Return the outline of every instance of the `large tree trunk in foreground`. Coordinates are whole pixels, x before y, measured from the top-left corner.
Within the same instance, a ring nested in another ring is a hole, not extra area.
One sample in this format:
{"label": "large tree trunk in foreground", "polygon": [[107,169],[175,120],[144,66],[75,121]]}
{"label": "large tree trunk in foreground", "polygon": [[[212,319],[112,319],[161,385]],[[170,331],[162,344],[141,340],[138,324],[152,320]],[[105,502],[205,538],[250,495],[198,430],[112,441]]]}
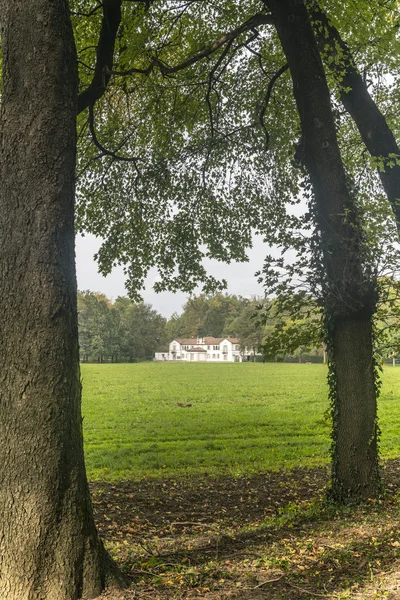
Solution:
{"label": "large tree trunk in foreground", "polygon": [[372,318],[375,308],[375,296],[374,281],[365,278],[362,262],[363,247],[354,204],[347,188],[345,173],[338,146],[328,89],[322,64],[304,3],[300,0],[269,0],[268,2],[292,75],[295,98],[300,116],[303,138],[303,161],[310,175],[315,195],[317,226],[320,232],[326,283],[326,309],[332,349],[330,359],[335,381],[334,392],[335,399],[334,416],[332,480],[332,495],[341,500],[350,497],[366,497],[377,494],[379,487],[378,462],[377,452],[376,393],[372,337]]}
{"label": "large tree trunk in foreground", "polygon": [[339,32],[329,20],[327,15],[319,6],[318,2],[314,1],[311,6],[311,16],[314,23],[319,46],[328,56],[328,63],[337,80],[339,86],[341,100],[344,106],[355,122],[364,143],[372,157],[383,159],[384,165],[378,171],[381,182],[394,213],[398,229],[400,232],[400,166],[394,159],[394,155],[400,160],[400,149],[394,136],[383,115],[369,93],[367,86],[357,68],[349,48],[341,37]]}
{"label": "large tree trunk in foreground", "polygon": [[74,248],[74,205],[75,129],[77,78],[75,49],[66,0],[0,0],[0,11],[3,63],[3,83],[0,122],[0,320],[0,599],[5,600],[72,600],[97,597],[104,585],[105,555],[95,528],[84,467],[80,405],[81,388],[79,375]]}

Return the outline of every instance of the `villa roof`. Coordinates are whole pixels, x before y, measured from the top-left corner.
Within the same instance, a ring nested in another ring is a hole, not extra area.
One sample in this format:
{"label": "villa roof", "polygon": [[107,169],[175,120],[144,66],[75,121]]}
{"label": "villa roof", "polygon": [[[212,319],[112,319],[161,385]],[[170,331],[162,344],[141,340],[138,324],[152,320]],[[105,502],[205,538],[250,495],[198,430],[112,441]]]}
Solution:
{"label": "villa roof", "polygon": [[197,347],[192,347],[194,348],[190,348],[189,352],[204,352],[205,354],[206,350],[203,348]]}
{"label": "villa roof", "polygon": [[[234,344],[238,344],[240,341],[238,338],[224,337],[217,338],[209,336],[202,338],[175,338],[174,342],[175,341],[183,345],[197,345],[195,346],[204,345],[217,345],[223,341],[226,340]],[[203,339],[204,341],[201,345],[198,339]]]}

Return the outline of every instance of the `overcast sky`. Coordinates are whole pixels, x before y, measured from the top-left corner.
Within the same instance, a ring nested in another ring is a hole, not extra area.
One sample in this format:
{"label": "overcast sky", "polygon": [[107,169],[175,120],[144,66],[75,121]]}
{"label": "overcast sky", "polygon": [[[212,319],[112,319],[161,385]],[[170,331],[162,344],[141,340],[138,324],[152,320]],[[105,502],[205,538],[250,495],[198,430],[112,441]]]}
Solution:
{"label": "overcast sky", "polygon": [[[100,245],[100,240],[90,235],[85,235],[85,237],[77,236],[76,245],[76,252],[78,287],[81,290],[90,290],[96,292],[101,292],[114,301],[119,295],[127,295],[124,284],[124,276],[121,268],[116,268],[106,279],[97,272],[97,266],[93,258]],[[265,255],[269,253],[268,247],[262,242],[261,238],[255,238],[253,247],[249,252],[250,262],[227,265],[213,261],[206,261],[211,274],[218,278],[225,278],[228,283],[227,293],[249,297],[253,295],[263,295],[263,289],[253,274],[262,268]],[[189,296],[181,293],[174,294],[167,292],[156,294],[151,288],[157,273],[153,273],[148,279],[146,289],[143,293],[144,301],[150,304],[165,317],[170,317],[173,312],[181,313],[183,305]]]}

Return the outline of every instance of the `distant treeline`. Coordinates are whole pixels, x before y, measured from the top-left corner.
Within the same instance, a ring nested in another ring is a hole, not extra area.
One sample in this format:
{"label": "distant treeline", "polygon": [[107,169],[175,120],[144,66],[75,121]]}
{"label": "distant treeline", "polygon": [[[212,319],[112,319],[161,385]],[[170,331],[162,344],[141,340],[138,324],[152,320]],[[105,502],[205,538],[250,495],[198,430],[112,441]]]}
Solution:
{"label": "distant treeline", "polygon": [[[152,360],[155,352],[166,351],[170,342],[176,337],[191,338],[208,336],[219,337],[236,337],[240,339],[240,346],[256,351],[272,335],[278,319],[271,316],[267,319],[261,319],[259,307],[263,306],[263,311],[272,306],[268,300],[257,298],[247,299],[239,296],[226,294],[217,294],[213,296],[200,295],[189,299],[184,306],[181,314],[175,313],[167,320],[149,304],[133,302],[126,297],[119,297],[113,302],[103,294],[88,291],[78,292],[78,307],[80,354],[82,361],[115,362],[131,362]],[[322,356],[321,345],[313,342],[307,345],[303,342],[290,353],[292,359],[299,360],[306,359],[305,352],[314,356]],[[277,351],[277,359],[280,360],[284,357]]]}
{"label": "distant treeline", "polygon": [[151,360],[156,349],[161,345],[167,343],[167,320],[163,317],[148,304],[131,302],[127,297],[119,297],[113,302],[103,294],[88,291],[78,292],[78,312],[80,357],[83,362],[95,361],[102,362],[128,362]]}

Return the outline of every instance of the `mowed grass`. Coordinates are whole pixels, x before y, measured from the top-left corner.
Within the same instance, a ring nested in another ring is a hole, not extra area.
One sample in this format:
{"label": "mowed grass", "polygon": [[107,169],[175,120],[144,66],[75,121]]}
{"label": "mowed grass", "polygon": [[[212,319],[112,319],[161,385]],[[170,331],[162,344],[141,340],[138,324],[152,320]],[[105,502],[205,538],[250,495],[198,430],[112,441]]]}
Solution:
{"label": "mowed grass", "polygon": [[[147,477],[176,477],[193,474],[241,475],[267,471],[320,465],[329,463],[330,425],[326,415],[328,407],[325,366],[310,364],[186,364],[144,363],[112,365],[82,365],[84,430],[86,458],[89,479],[114,481]],[[379,409],[382,457],[386,458],[400,456],[400,368],[387,367],[384,372]]]}

